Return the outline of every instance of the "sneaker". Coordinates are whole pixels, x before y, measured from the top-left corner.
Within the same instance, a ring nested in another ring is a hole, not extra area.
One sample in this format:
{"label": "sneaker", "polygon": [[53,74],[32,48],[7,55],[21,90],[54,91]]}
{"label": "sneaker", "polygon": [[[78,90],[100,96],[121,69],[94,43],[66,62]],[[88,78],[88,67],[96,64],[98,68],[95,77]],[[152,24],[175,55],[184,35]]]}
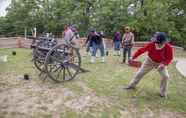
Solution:
{"label": "sneaker", "polygon": [[105,58],[103,56],[101,59],[102,64],[103,63],[105,63]]}
{"label": "sneaker", "polygon": [[93,63],[95,63],[95,57],[91,57],[91,58],[90,62]]}
{"label": "sneaker", "polygon": [[126,61],[122,63],[125,63],[123,64],[129,65],[129,61]]}
{"label": "sneaker", "polygon": [[118,55],[119,56],[121,56],[121,52],[119,50]]}
{"label": "sneaker", "polygon": [[125,62],[120,62],[120,64],[125,64]]}

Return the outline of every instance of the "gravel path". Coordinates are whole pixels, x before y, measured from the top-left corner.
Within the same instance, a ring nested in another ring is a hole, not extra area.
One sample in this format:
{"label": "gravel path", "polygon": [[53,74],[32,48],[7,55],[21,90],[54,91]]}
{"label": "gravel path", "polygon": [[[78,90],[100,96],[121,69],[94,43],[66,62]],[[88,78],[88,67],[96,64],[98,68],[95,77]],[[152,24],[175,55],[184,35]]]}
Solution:
{"label": "gravel path", "polygon": [[177,58],[179,59],[175,59],[177,60],[176,67],[179,72],[185,77],[186,77],[186,59],[184,58]]}

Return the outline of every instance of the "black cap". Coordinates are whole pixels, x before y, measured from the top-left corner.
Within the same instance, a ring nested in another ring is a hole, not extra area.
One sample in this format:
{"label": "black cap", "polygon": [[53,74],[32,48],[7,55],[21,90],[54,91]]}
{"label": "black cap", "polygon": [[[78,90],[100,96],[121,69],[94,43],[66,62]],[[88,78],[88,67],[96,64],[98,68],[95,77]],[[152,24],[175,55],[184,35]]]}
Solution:
{"label": "black cap", "polygon": [[155,43],[161,44],[166,42],[167,41],[166,38],[166,34],[164,32],[161,32],[157,33],[155,41]]}

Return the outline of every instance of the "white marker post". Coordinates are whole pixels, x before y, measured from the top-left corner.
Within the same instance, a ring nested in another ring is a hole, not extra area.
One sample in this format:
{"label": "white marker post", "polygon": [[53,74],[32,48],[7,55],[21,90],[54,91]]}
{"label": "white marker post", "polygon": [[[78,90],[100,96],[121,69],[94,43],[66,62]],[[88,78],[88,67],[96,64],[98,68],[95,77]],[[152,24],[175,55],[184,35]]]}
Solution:
{"label": "white marker post", "polygon": [[34,27],[34,36],[36,39],[37,35],[37,29],[38,28]]}
{"label": "white marker post", "polygon": [[27,40],[27,28],[25,27],[24,35],[24,39]]}

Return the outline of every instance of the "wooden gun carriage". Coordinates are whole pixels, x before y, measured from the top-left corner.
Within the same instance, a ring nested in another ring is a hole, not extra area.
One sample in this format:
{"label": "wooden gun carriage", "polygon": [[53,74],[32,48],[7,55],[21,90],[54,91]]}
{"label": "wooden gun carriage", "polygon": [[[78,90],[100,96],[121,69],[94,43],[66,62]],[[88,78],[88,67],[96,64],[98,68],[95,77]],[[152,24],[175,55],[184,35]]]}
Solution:
{"label": "wooden gun carriage", "polygon": [[33,50],[33,61],[36,68],[41,72],[40,75],[45,74],[47,78],[48,77],[56,82],[61,82],[71,80],[77,75],[81,68],[80,69],[81,63],[81,57],[79,51],[80,50],[76,48],[72,45],[60,44],[59,45],[56,39],[52,38],[41,37],[39,38],[34,40],[34,41],[31,46],[31,47]]}

